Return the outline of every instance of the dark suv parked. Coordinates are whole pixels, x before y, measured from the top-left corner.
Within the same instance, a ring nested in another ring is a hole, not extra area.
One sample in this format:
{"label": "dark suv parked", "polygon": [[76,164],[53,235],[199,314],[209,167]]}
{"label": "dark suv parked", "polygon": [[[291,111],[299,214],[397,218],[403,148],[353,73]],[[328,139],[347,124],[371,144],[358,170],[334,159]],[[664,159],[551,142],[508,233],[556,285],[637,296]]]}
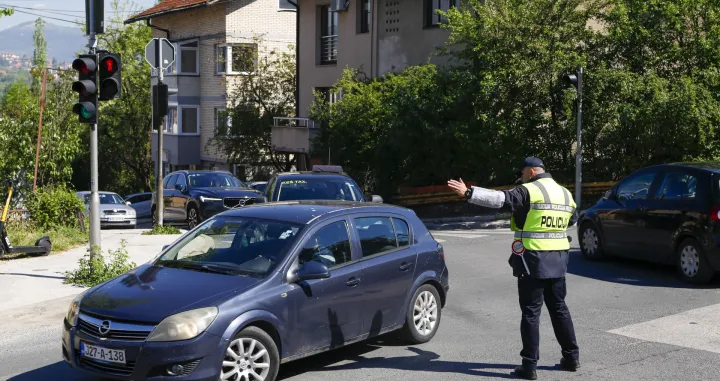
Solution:
{"label": "dark suv parked", "polygon": [[[174,224],[187,224],[188,228],[192,229],[200,222],[226,210],[252,204],[266,202],[261,192],[247,186],[228,172],[218,171],[192,171],[184,170],[171,173],[166,176],[163,182],[163,196],[164,202],[163,223]],[[157,193],[155,192],[152,199],[152,212],[153,226],[156,222]]]}
{"label": "dark suv parked", "polygon": [[679,275],[687,282],[696,283],[709,282],[720,268],[720,181],[720,163],[682,163],[661,165],[644,168],[633,173],[610,189],[595,205],[582,213],[578,225],[580,245],[583,255],[590,259],[599,259],[606,255],[616,255],[654,262],[673,264],[677,267]]}

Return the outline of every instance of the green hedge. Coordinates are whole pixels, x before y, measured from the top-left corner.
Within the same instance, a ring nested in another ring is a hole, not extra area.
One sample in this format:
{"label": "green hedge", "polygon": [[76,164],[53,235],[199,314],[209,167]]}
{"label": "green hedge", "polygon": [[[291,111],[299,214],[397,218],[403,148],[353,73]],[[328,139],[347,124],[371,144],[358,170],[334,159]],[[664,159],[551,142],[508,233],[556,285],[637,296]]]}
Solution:
{"label": "green hedge", "polygon": [[73,227],[78,225],[77,215],[84,210],[84,204],[74,191],[63,186],[49,186],[39,189],[28,198],[27,205],[31,219],[36,226],[42,229],[50,229],[60,227]]}

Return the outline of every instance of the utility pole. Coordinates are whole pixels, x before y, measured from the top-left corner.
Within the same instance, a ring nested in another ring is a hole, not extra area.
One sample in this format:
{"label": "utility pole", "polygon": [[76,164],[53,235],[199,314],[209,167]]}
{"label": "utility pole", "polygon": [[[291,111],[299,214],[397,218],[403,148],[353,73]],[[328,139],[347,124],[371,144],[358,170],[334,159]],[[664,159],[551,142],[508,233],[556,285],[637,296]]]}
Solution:
{"label": "utility pole", "polygon": [[46,81],[47,68],[43,68],[43,77],[41,89],[40,109],[39,120],[38,132],[36,152],[35,165],[34,173],[33,192],[36,192],[37,184],[37,179],[39,160],[39,153],[41,144],[42,134],[42,124],[43,112],[45,103]]}

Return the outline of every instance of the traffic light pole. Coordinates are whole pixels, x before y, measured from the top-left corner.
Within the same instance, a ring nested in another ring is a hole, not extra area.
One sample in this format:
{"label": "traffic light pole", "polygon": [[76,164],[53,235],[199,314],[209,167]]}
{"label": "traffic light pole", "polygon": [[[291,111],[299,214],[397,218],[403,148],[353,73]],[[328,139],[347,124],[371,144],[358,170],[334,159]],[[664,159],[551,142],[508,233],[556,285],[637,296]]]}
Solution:
{"label": "traffic light pole", "polygon": [[582,146],[581,142],[582,132],[582,117],[583,77],[583,67],[579,65],[577,76],[577,133],[576,168],[576,182],[575,187],[576,197],[576,205],[579,210],[581,207],[581,202],[582,170]]}
{"label": "traffic light pole", "polygon": [[[91,175],[90,216],[90,223],[89,240],[91,257],[93,257],[95,248],[101,246],[100,225],[100,207],[98,188],[98,127],[97,122],[90,125],[90,137]],[[88,45],[90,54],[96,54],[96,39],[95,20],[97,15],[95,13],[95,1],[88,1],[88,8],[90,22],[88,24],[89,43]]]}
{"label": "traffic light pole", "polygon": [[[157,215],[156,219],[158,227],[163,225],[164,208],[163,181],[163,132],[164,116],[160,116],[157,125],[158,135],[157,154],[158,174],[156,180],[156,192],[157,196],[156,207],[156,211]],[[162,66],[157,68],[158,72],[158,89],[163,83],[163,71]],[[161,57],[161,53],[160,44],[156,44],[156,51],[157,57]],[[163,61],[159,60],[157,61],[161,62]],[[156,97],[157,100],[160,97]]]}

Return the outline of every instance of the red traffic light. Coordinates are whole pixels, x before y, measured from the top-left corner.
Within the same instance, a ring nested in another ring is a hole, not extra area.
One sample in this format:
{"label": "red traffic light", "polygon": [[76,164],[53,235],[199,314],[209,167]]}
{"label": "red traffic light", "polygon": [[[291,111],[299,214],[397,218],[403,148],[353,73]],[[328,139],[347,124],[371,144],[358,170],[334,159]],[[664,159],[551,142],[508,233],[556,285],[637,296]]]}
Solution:
{"label": "red traffic light", "polygon": [[88,74],[96,69],[96,65],[94,60],[87,58],[78,58],[73,61],[72,65],[73,69],[80,71],[83,74]]}
{"label": "red traffic light", "polygon": [[113,75],[118,69],[118,63],[115,58],[111,57],[106,57],[101,61],[100,68],[100,73],[102,76],[106,76]]}

